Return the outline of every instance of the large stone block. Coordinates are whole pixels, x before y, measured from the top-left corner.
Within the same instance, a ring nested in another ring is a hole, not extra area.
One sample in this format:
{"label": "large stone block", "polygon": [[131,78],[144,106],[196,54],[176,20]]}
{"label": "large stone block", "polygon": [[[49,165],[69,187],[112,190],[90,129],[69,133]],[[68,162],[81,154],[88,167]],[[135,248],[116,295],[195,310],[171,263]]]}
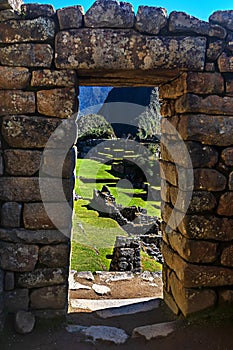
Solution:
{"label": "large stone block", "polygon": [[133,30],[122,30],[117,32],[112,29],[82,29],[59,32],[56,37],[56,57],[55,59],[57,68],[71,68],[78,69],[81,75],[83,70],[103,70],[118,71],[127,70],[174,69],[180,68],[194,70],[204,70],[206,39],[197,37],[153,37],[147,36],[143,37]]}
{"label": "large stone block", "polygon": [[67,287],[62,285],[58,285],[60,286],[51,286],[40,288],[33,290],[30,296],[31,308],[34,309],[64,309],[66,305],[67,299]]}
{"label": "large stone block", "polygon": [[194,189],[197,190],[218,191],[222,191],[226,188],[227,182],[227,180],[225,176],[216,170],[212,169],[194,169]]}
{"label": "large stone block", "polygon": [[52,5],[41,4],[35,3],[26,3],[21,5],[21,12],[23,15],[24,19],[32,19],[40,17],[50,17],[54,16],[55,12],[55,11]]}
{"label": "large stone block", "polygon": [[219,204],[217,209],[217,213],[220,215],[227,216],[233,216],[233,192],[226,192],[220,197]]}
{"label": "large stone block", "polygon": [[29,293],[28,289],[14,289],[16,290],[4,292],[4,306],[7,312],[14,313],[18,311],[19,310],[23,310],[27,311],[29,306]]}
{"label": "large stone block", "polygon": [[4,286],[6,291],[9,291],[14,289],[15,287],[15,273],[13,272],[9,272],[9,271],[5,273],[5,281]]}
{"label": "large stone block", "polygon": [[224,149],[222,152],[221,157],[226,165],[229,166],[233,166],[233,147],[231,147]]}
{"label": "large stone block", "polygon": [[37,108],[39,113],[49,116],[64,118],[71,117],[76,111],[77,101],[77,97],[74,89],[64,88],[62,89],[42,90],[37,92]]}
{"label": "large stone block", "polygon": [[180,119],[178,130],[181,137],[185,140],[189,140],[198,141],[204,144],[214,145],[219,146],[231,146],[233,137],[233,116],[225,116],[203,115],[182,115]]}
{"label": "large stone block", "polygon": [[226,81],[226,92],[228,96],[233,96],[233,79],[231,78],[227,78]]}
{"label": "large stone block", "polygon": [[86,13],[84,18],[84,22],[86,27],[98,28],[102,27],[119,28],[129,28],[133,27],[134,23],[134,11],[132,6],[130,3],[124,2],[119,3],[118,1],[114,0],[98,0],[94,2],[94,3]]}
{"label": "large stone block", "polygon": [[7,91],[2,90],[0,93],[1,106],[0,109],[0,116],[3,115],[15,114],[30,113],[34,113],[35,111],[35,94],[32,92],[28,92],[17,90],[5,90]]}
{"label": "large stone block", "polygon": [[63,243],[68,241],[71,235],[71,234],[70,230],[67,230],[67,235],[66,233],[63,229],[64,233],[57,230],[27,230],[22,228],[14,229],[5,229],[1,228],[0,231],[0,239],[4,241],[17,243],[36,244],[54,244]]}
{"label": "large stone block", "polygon": [[177,186],[178,184],[178,178],[177,169],[175,165],[175,164],[168,162],[161,161],[160,164],[160,168],[161,178],[165,180],[174,186]]}
{"label": "large stone block", "polygon": [[32,86],[41,87],[71,87],[75,86],[76,82],[76,72],[72,70],[53,70],[45,69],[43,70],[37,70],[32,72],[32,77],[31,84]]}
{"label": "large stone block", "polygon": [[38,255],[39,248],[34,245],[15,244],[11,243],[1,242],[0,245],[0,264],[2,269],[12,271],[19,272],[32,271],[37,263]]}
{"label": "large stone block", "polygon": [[168,84],[165,84],[160,87],[160,97],[163,98],[174,99],[178,97],[188,93],[199,94],[222,94],[224,91],[224,80],[221,75],[222,74],[217,73],[201,72],[187,72],[189,73],[184,73],[179,77]]}
{"label": "large stone block", "polygon": [[0,32],[0,43],[6,43],[8,44],[13,43],[32,42],[36,42],[53,40],[55,33],[55,24],[53,20],[49,18],[40,17],[35,19],[29,20],[12,20],[1,23]]}
{"label": "large stone block", "polygon": [[40,248],[39,255],[39,263],[47,267],[67,267],[69,264],[69,248],[67,244],[58,244],[60,245],[55,245],[49,246],[51,245],[44,246]]}
{"label": "large stone block", "polygon": [[174,11],[170,14],[169,21],[169,31],[177,33],[185,33],[189,32],[208,36],[213,37],[217,37],[223,39],[225,38],[227,34],[226,30],[222,27],[218,25],[213,25],[207,22],[200,20],[197,18],[189,15],[184,12],[180,12]]}
{"label": "large stone block", "polygon": [[1,225],[4,227],[12,228],[16,227],[20,227],[21,220],[21,216],[22,204],[15,202],[7,202],[3,204],[1,210]]}
{"label": "large stone block", "polygon": [[53,57],[53,51],[52,47],[48,44],[35,44],[29,43],[27,44],[17,44],[5,46],[0,48],[0,61],[2,65],[11,66],[41,67],[50,68],[52,63]]}
{"label": "large stone block", "polygon": [[209,18],[210,23],[211,22],[220,24],[228,29],[232,31],[233,29],[233,10],[226,10],[224,11],[217,11],[212,14]]}
{"label": "large stone block", "polygon": [[[220,55],[221,55],[224,50],[225,46],[225,42],[222,40],[213,40],[208,43],[207,54],[207,59],[211,61],[216,61]],[[215,67],[214,65],[213,70],[215,73]],[[213,64],[215,63],[210,63]]]}
{"label": "large stone block", "polygon": [[73,176],[73,174],[76,162],[77,156],[76,148],[72,148],[67,154],[67,150],[52,149],[46,150],[43,153],[43,154],[41,166],[41,172],[45,174],[50,176],[57,177],[69,178]]}
{"label": "large stone block", "polygon": [[232,192],[233,190],[233,172],[231,172],[229,176],[229,188]]}
{"label": "large stone block", "polygon": [[207,239],[219,241],[229,241],[233,239],[233,230],[232,232],[233,219],[223,218],[217,217],[212,215],[204,216],[190,215],[186,215],[182,221],[179,225],[179,229],[182,234],[188,238],[195,239],[202,239],[207,240]]}
{"label": "large stone block", "polygon": [[25,176],[30,176],[34,175],[37,171],[39,171],[42,153],[41,151],[15,150],[9,149],[4,151],[4,155],[5,167],[6,171],[9,175],[20,176],[20,175]]}
{"label": "large stone block", "polygon": [[221,264],[225,266],[233,267],[233,245],[231,245],[223,249],[221,256]]}
{"label": "large stone block", "polygon": [[59,23],[59,26],[61,30],[74,28],[78,28],[82,27],[83,23],[83,20],[84,10],[82,6],[76,5],[78,6],[73,6],[67,7],[57,10],[57,15]]}
{"label": "large stone block", "polygon": [[72,210],[68,204],[69,203],[46,203],[45,205],[42,203],[30,203],[24,205],[23,216],[24,227],[27,229],[52,229],[56,228],[61,229],[67,228],[68,229],[71,223],[72,219]]}
{"label": "large stone block", "polygon": [[138,31],[142,33],[149,34],[158,35],[161,29],[165,27],[166,27],[168,21],[168,17],[166,9],[157,7],[144,6],[140,6],[139,5],[138,10],[136,17],[135,27]]}
{"label": "large stone block", "polygon": [[22,3],[22,0],[0,0],[0,10],[8,9],[19,10],[20,10],[20,7]]}
{"label": "large stone block", "polygon": [[67,272],[65,269],[59,268],[43,268],[45,269],[40,268],[35,270],[31,272],[17,274],[16,283],[18,287],[23,288],[36,288],[49,286],[54,285],[62,284],[66,283]]}
{"label": "large stone block", "polygon": [[218,65],[220,72],[228,72],[232,73],[233,71],[233,57],[232,55],[228,55],[224,51],[218,59]]}
{"label": "large stone block", "polygon": [[202,113],[209,114],[228,115],[232,115],[233,105],[233,97],[222,97],[215,95],[211,95],[207,97],[201,97],[194,94],[185,94],[178,99],[175,104],[175,108],[177,113]]}
{"label": "large stone block", "polygon": [[1,66],[0,69],[0,88],[1,90],[6,89],[10,90],[15,89],[21,89],[25,88],[29,85],[30,77],[30,73],[28,69],[27,68],[19,67],[11,67]]}

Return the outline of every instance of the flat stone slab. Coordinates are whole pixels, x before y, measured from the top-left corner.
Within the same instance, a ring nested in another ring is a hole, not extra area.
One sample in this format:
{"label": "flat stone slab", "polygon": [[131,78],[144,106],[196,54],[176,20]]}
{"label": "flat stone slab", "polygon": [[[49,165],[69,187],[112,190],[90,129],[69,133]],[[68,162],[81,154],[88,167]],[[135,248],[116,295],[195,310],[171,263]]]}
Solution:
{"label": "flat stone slab", "polygon": [[71,281],[73,280],[69,281],[69,289],[72,290],[78,290],[82,289],[87,290],[91,290],[92,288],[88,286],[75,281]]}
{"label": "flat stone slab", "polygon": [[82,272],[77,272],[73,273],[75,281],[76,280],[79,278],[84,279],[91,281],[94,281],[94,277],[92,273],[93,272],[87,271],[80,271]]}
{"label": "flat stone slab", "polygon": [[100,280],[108,283],[110,282],[114,282],[130,280],[134,278],[134,274],[131,272],[101,272],[103,271],[99,272],[100,271],[96,272],[100,277]]}
{"label": "flat stone slab", "polygon": [[92,288],[96,294],[101,295],[107,295],[111,293],[111,289],[109,287],[102,285],[97,284],[93,284],[92,287]]}
{"label": "flat stone slab", "polygon": [[148,340],[155,339],[153,338],[165,337],[174,332],[177,325],[177,324],[176,320],[175,322],[171,322],[155,324],[139,327],[138,327],[133,330],[132,336],[133,338],[141,336]]}

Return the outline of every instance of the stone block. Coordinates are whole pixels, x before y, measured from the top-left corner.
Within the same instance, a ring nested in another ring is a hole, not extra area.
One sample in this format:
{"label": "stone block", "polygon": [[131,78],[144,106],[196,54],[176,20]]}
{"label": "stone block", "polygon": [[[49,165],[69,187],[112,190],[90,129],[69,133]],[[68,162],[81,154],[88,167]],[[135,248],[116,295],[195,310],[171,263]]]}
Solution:
{"label": "stone block", "polygon": [[169,242],[173,250],[174,250],[185,260],[192,263],[212,263],[217,260],[218,254],[218,245],[219,244],[205,241],[200,241],[187,239],[180,233],[174,231],[169,234]]}
{"label": "stone block", "polygon": [[215,72],[215,67],[214,63],[210,62],[207,62],[205,65],[205,71],[208,72]]}
{"label": "stone block", "polygon": [[7,271],[5,274],[4,287],[5,291],[9,291],[14,289],[15,285],[15,274],[12,272]]}
{"label": "stone block", "polygon": [[170,14],[169,21],[169,30],[170,32],[179,33],[187,33],[187,32],[199,34],[208,36],[213,37],[217,37],[223,39],[225,38],[227,34],[226,30],[222,27],[218,25],[214,25],[204,21],[200,20],[197,18],[189,15],[184,12],[180,12],[174,11]]}
{"label": "stone block", "polygon": [[226,94],[229,96],[233,96],[233,79],[231,78],[227,78],[226,81]]}
{"label": "stone block", "polygon": [[66,305],[67,299],[67,287],[62,285],[58,285],[60,286],[51,286],[40,288],[33,290],[30,296],[31,308],[34,309],[64,309]]}
{"label": "stone block", "polygon": [[1,225],[4,227],[12,228],[16,227],[20,227],[21,218],[22,204],[15,202],[7,202],[3,204],[1,210]]}
{"label": "stone block", "polygon": [[179,229],[182,234],[186,237],[192,239],[200,239],[209,240],[207,239],[218,241],[229,241],[233,239],[232,224],[233,226],[233,219],[223,218],[217,217],[213,215],[204,216],[196,215],[186,215],[182,221],[179,225]]}
{"label": "stone block", "polygon": [[178,184],[178,177],[177,170],[175,164],[168,162],[161,161],[160,164],[160,166],[161,178],[165,180],[174,186],[177,186]]}
{"label": "stone block", "polygon": [[233,192],[226,192],[220,197],[219,204],[217,209],[217,213],[220,215],[227,216],[233,216]]}
{"label": "stone block", "polygon": [[34,244],[54,244],[63,243],[68,241],[71,235],[70,229],[66,231],[62,232],[61,232],[57,230],[27,230],[22,228],[14,229],[2,229],[1,227],[0,232],[0,239],[9,242],[19,243]]}
{"label": "stone block", "polygon": [[68,203],[45,203],[47,204],[39,203],[29,203],[24,205],[23,216],[24,227],[27,229],[52,229],[57,228],[61,230],[68,229],[72,221],[72,210]]}
{"label": "stone block", "polygon": [[26,334],[31,333],[35,325],[35,316],[31,312],[27,312],[22,310],[20,310],[15,314],[14,324],[16,332],[20,334]]}
{"label": "stone block", "polygon": [[22,310],[27,311],[29,306],[29,293],[28,289],[14,289],[16,290],[4,292],[4,305],[7,312],[14,313],[18,311],[18,310]]}
{"label": "stone block", "polygon": [[14,19],[20,19],[20,16],[18,12],[11,9],[7,9],[5,10],[1,10],[0,13],[0,22],[2,22]]}
{"label": "stone block", "polygon": [[0,175],[1,177],[4,173],[4,168],[3,157],[0,151]]}
{"label": "stone block", "polygon": [[17,90],[2,90],[0,93],[1,106],[0,109],[0,116],[3,115],[15,114],[30,113],[34,113],[35,111],[35,94],[32,92],[28,92]]}
{"label": "stone block", "polygon": [[31,176],[38,172],[40,168],[40,164],[42,155],[42,152],[34,150],[12,150],[9,149],[4,151],[4,158],[6,171],[9,175],[18,176]]}
{"label": "stone block", "polygon": [[226,165],[229,166],[233,166],[233,147],[231,147],[224,149],[222,152],[221,157]]}
{"label": "stone block", "polygon": [[163,179],[161,179],[161,192],[160,190],[161,195],[161,199],[165,202],[169,203],[170,201],[170,186],[168,182],[167,182]]}
{"label": "stone block", "polygon": [[53,20],[49,18],[40,17],[35,19],[29,20],[12,20],[1,23],[0,32],[0,43],[10,44],[12,43],[33,42],[42,42],[46,41],[53,40],[55,35],[55,24]]}
{"label": "stone block", "polygon": [[21,5],[21,12],[23,15],[24,19],[32,19],[40,17],[53,17],[55,13],[54,9],[52,5],[41,4],[35,3],[27,3]]}
{"label": "stone block", "polygon": [[84,10],[82,6],[76,5],[78,6],[73,6],[67,7],[57,10],[57,15],[59,23],[59,26],[61,30],[68,29],[74,29],[79,28],[83,26],[83,20]]}
{"label": "stone block", "polygon": [[32,271],[37,263],[38,255],[39,248],[34,245],[28,245],[16,243],[16,244],[12,243],[0,242],[0,264],[2,269],[17,272],[23,272]]}
{"label": "stone block", "polygon": [[19,10],[22,3],[22,0],[0,0],[0,10],[11,9],[15,10]]}
{"label": "stone block", "polygon": [[171,294],[170,294],[164,290],[163,293],[163,299],[166,304],[172,312],[176,315],[178,315],[180,311],[174,299]]}
{"label": "stone block", "polygon": [[233,245],[231,245],[223,249],[221,256],[221,264],[225,266],[233,267]]}
{"label": "stone block", "polygon": [[218,59],[218,63],[219,71],[223,73],[226,72],[232,73],[233,71],[233,56],[231,55],[227,55],[224,51]]}
{"label": "stone block", "polygon": [[161,30],[165,27],[166,27],[168,21],[168,17],[166,9],[157,7],[147,6],[139,6],[138,9],[136,16],[135,28],[140,32],[142,33],[149,34],[158,35]]}
{"label": "stone block", "polygon": [[3,270],[1,268],[0,271],[0,296],[3,291],[4,289],[4,276],[5,274]]}
{"label": "stone block", "polygon": [[184,73],[176,79],[171,82],[167,84],[162,85],[160,89],[160,97],[163,98],[174,99],[185,94],[189,93],[206,95],[213,94],[222,94],[224,91],[224,80],[221,75],[222,74],[217,73],[197,72],[187,72],[189,73]]}
{"label": "stone block", "polygon": [[94,2],[94,3],[86,13],[84,18],[84,22],[86,27],[98,28],[102,27],[119,28],[129,28],[133,27],[134,23],[134,11],[132,6],[130,3],[124,2],[119,3],[118,1],[114,0],[98,0]]}
{"label": "stone block", "polygon": [[223,115],[232,115],[233,97],[222,97],[215,95],[211,95],[207,97],[201,97],[194,94],[189,93],[182,96],[177,100],[175,104],[175,108],[177,113],[199,113]]}
{"label": "stone block", "polygon": [[231,172],[229,176],[229,190],[233,191],[233,172]]}
{"label": "stone block", "polygon": [[17,274],[16,283],[18,287],[23,288],[36,288],[54,285],[57,285],[66,283],[67,273],[68,273],[66,269],[58,268],[47,268],[43,269],[41,268],[35,270],[31,272],[29,272]]}
{"label": "stone block", "polygon": [[214,307],[216,303],[217,299],[216,293],[212,289],[207,289],[199,290],[184,288],[173,272],[171,279],[172,293],[176,303],[182,312],[182,314],[186,317],[198,312],[204,311]]}
{"label": "stone block", "polygon": [[233,10],[226,10],[224,11],[215,11],[209,18],[209,20],[210,22],[219,24],[232,31],[233,31]]}
{"label": "stone block", "polygon": [[[224,50],[224,41],[220,40],[216,40],[214,41],[210,41],[208,45],[207,52],[207,59],[211,61],[216,61],[220,55],[221,55]],[[215,69],[214,70],[215,72]]]}
{"label": "stone block", "polygon": [[229,116],[199,115],[181,115],[180,121],[178,129],[179,133],[183,140],[189,140],[198,141],[204,144],[208,144],[214,146],[231,146],[233,137],[233,117]]}
{"label": "stone block", "polygon": [[57,55],[55,61],[57,68],[69,68],[78,69],[81,76],[83,71],[111,70],[115,71],[136,70],[165,69],[176,69],[183,68],[189,70],[204,70],[206,42],[206,38],[196,37],[163,37],[147,36],[143,37],[133,30],[122,30],[116,34],[116,31],[112,29],[86,29],[71,30],[67,32],[59,32],[56,37],[56,51]]}
{"label": "stone block", "polygon": [[71,87],[75,86],[76,82],[76,72],[72,70],[53,70],[45,69],[43,70],[37,70],[32,72],[32,77],[31,84],[32,86],[41,87]]}
{"label": "stone block", "polygon": [[172,117],[175,113],[174,105],[174,101],[172,100],[163,100],[165,99],[161,100],[160,111],[161,116],[166,117]]}
{"label": "stone block", "polygon": [[28,69],[27,68],[19,67],[11,67],[1,66],[0,69],[0,89],[3,90],[7,89],[9,90],[18,89],[22,89],[26,88],[29,84],[30,78],[30,73]]}
{"label": "stone block", "polygon": [[218,191],[222,191],[226,188],[227,182],[226,177],[222,174],[216,170],[212,169],[194,169],[194,190]]}
{"label": "stone block", "polygon": [[177,140],[177,132],[179,120],[179,117],[175,116],[173,116],[169,118],[162,118],[161,121],[161,130],[162,134],[175,135],[175,139]]}
{"label": "stone block", "polygon": [[50,176],[68,178],[72,177],[73,175],[77,157],[77,153],[75,148],[72,148],[67,154],[67,150],[58,150],[60,149],[46,150],[43,153],[43,154],[41,166],[41,171],[42,173]]}
{"label": "stone block", "polygon": [[227,303],[228,303],[232,304],[233,302],[233,290],[229,289],[225,290],[220,290],[218,294],[219,294],[219,304],[221,305]]}
{"label": "stone block", "polygon": [[58,245],[49,246],[44,246],[40,248],[39,255],[39,263],[47,267],[67,267],[69,264],[69,248],[67,244],[60,244]]}
{"label": "stone block", "polygon": [[52,116],[61,118],[65,118],[70,117],[76,112],[77,100],[75,89],[64,88],[62,89],[42,90],[37,92],[37,108],[39,113],[49,116]]}
{"label": "stone block", "polygon": [[23,44],[14,44],[3,47],[0,48],[1,63],[2,65],[18,67],[22,66],[31,67],[41,67],[50,68],[52,63],[53,57],[53,51],[52,47],[48,44],[43,44],[31,43]]}
{"label": "stone block", "polygon": [[15,202],[34,201],[38,201],[41,199],[40,192],[39,183],[39,179],[37,178],[30,178],[22,177],[24,178],[5,177],[1,177],[0,180],[0,199],[3,201]]}

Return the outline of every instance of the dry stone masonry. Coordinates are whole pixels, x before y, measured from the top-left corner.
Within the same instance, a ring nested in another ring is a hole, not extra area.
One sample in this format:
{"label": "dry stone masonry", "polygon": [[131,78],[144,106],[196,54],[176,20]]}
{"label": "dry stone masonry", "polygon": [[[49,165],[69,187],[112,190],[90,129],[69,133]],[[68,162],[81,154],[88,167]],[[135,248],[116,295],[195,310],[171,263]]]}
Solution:
{"label": "dry stone masonry", "polygon": [[[75,141],[75,122],[71,115],[77,111],[78,83],[82,85],[135,86],[159,86],[162,104],[162,148],[161,175],[162,179],[163,255],[165,260],[163,274],[165,301],[175,313],[181,312],[186,316],[196,312],[233,304],[233,144],[233,11],[218,11],[211,15],[208,23],[181,12],[173,12],[168,16],[166,10],[153,7],[141,6],[135,15],[131,4],[108,0],[97,1],[85,14],[81,6],[68,7],[55,12],[51,5],[21,4],[21,0],[0,0],[0,113],[1,119],[0,186],[1,221],[0,236],[0,316],[4,312],[31,311],[37,316],[58,316],[66,312],[69,257],[69,237],[56,227],[46,213],[45,204],[49,204],[63,221],[63,227],[70,231],[71,217],[64,214],[64,204],[56,193],[57,162],[48,157],[47,170],[43,175],[47,182],[47,199],[42,202],[38,178],[44,148],[49,138],[59,125],[66,119],[64,126],[49,147],[62,150],[69,139]],[[64,189],[67,201],[72,203],[74,157],[68,159],[64,166]]]}

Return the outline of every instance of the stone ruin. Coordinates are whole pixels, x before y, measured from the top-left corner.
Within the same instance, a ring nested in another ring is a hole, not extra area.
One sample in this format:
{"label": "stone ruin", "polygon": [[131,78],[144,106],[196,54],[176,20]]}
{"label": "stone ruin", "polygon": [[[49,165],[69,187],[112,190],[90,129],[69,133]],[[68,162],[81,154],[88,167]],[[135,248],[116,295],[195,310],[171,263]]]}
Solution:
{"label": "stone ruin", "polygon": [[[165,9],[144,6],[140,6],[136,15],[130,3],[120,4],[113,0],[95,2],[85,15],[81,5],[60,9],[55,12],[51,5],[21,4],[20,0],[1,0],[0,5],[0,113],[1,117],[0,138],[0,201],[1,205],[0,240],[0,287],[1,313],[16,313],[19,309],[30,310],[37,317],[56,317],[67,313],[71,218],[74,181],[75,150],[72,146],[76,140],[75,120],[71,116],[77,112],[78,85],[139,86],[158,86],[160,91],[162,121],[161,156],[162,198],[163,268],[164,300],[176,314],[182,313],[186,317],[195,313],[214,310],[230,312],[233,301],[233,87],[233,10],[214,12],[207,23],[182,12],[173,11],[169,16]],[[65,197],[56,196],[61,186],[57,169],[58,163],[64,161],[64,151],[67,155],[62,172]],[[64,127],[58,134],[51,147],[44,152],[47,141],[61,123]],[[39,172],[43,164],[43,176],[46,196],[42,199],[40,191]],[[64,147],[69,144],[69,153]],[[67,200],[71,205],[67,211]]]}

